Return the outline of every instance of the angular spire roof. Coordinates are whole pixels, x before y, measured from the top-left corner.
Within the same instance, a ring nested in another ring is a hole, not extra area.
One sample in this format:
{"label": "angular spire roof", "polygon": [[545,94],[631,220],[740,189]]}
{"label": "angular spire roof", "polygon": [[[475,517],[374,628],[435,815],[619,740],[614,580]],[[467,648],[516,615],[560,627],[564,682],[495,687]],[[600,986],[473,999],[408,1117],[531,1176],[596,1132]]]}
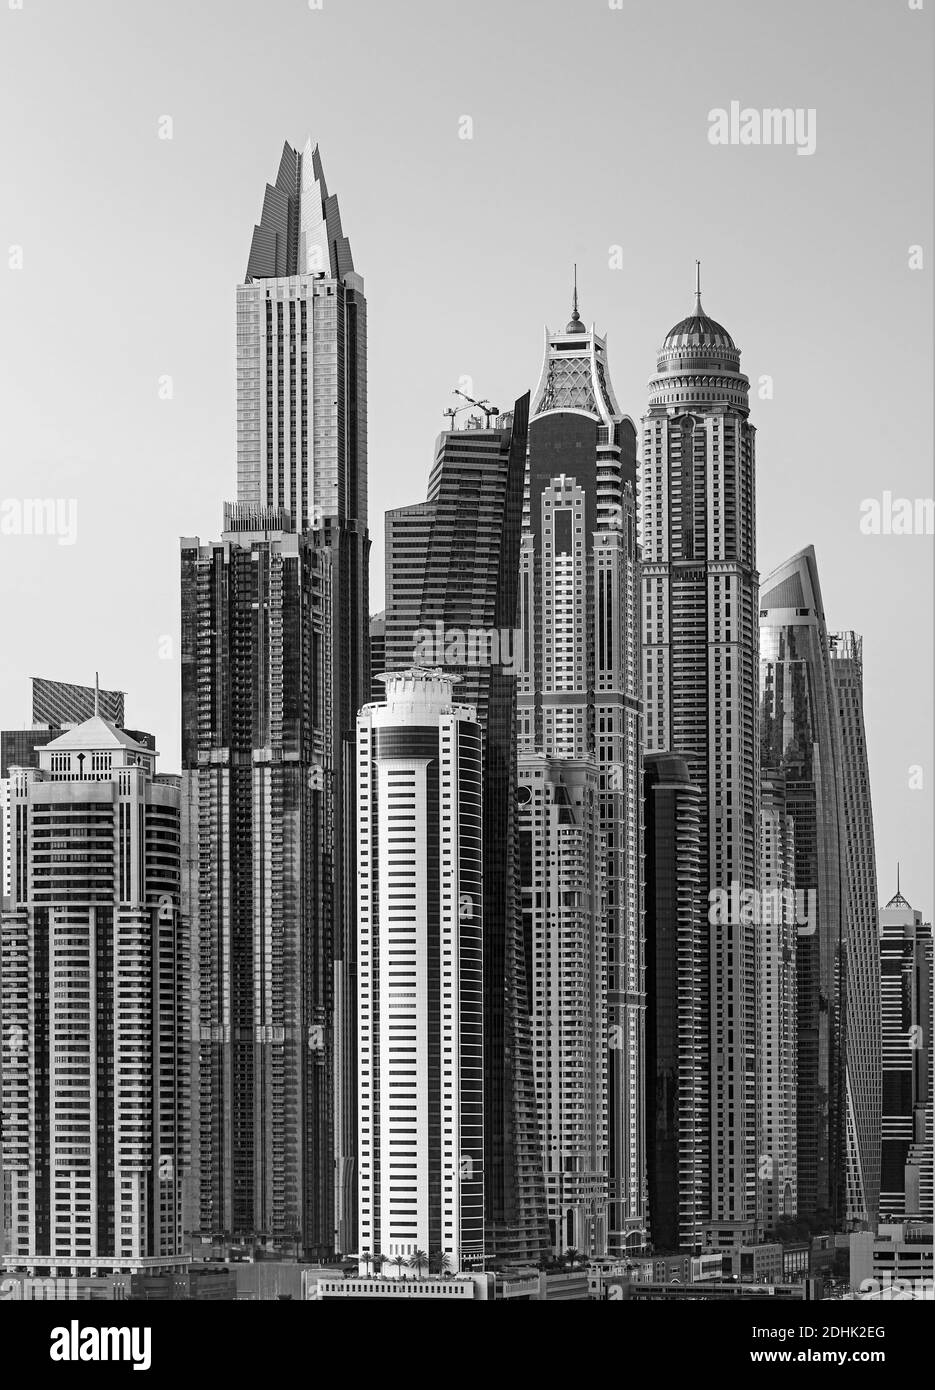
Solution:
{"label": "angular spire roof", "polygon": [[275,185],[267,184],[260,222],[254,228],[245,281],[315,273],[339,279],[354,269],[349,242],[343,233],[337,197],[328,193],[319,151],[308,139],[301,153],[285,142]]}

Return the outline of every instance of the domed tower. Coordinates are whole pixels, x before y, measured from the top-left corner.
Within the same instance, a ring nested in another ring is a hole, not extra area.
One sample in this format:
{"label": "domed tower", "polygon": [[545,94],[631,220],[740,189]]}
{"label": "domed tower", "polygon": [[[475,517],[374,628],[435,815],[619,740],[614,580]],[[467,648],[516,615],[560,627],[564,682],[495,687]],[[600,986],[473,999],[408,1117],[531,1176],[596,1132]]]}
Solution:
{"label": "domed tower", "polygon": [[[701,789],[701,862],[704,905],[714,890],[755,889],[759,883],[759,793],[756,737],[758,580],[755,550],[754,427],[749,423],[748,380],[740,370],[740,354],[729,331],[705,313],[701,303],[699,263],[692,312],[669,331],[658,354],[656,374],[649,383],[649,406],[642,422],[641,503],[644,727],[646,751],[669,752],[685,759],[693,782]],[[709,1057],[703,1066],[710,1079],[711,1137],[709,1174],[712,1219],[728,1222],[756,1219],[755,1040],[754,927],[733,922],[710,931]]]}

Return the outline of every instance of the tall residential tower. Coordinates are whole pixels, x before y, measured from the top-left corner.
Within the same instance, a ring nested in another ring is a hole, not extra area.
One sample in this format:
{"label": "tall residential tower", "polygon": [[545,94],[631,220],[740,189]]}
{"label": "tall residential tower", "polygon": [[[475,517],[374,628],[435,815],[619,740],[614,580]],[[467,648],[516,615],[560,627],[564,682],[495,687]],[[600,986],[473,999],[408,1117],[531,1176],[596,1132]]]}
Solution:
{"label": "tall residential tower", "polygon": [[[700,855],[704,902],[712,891],[759,888],[759,782],[756,737],[757,679],[757,598],[754,429],[749,420],[748,380],[740,370],[740,353],[727,330],[704,313],[698,281],[691,314],[671,328],[659,352],[643,426],[641,515],[644,718],[646,751],[670,751],[685,760],[690,778],[700,788]],[[710,932],[711,1220],[749,1223],[756,1215],[756,1021],[755,926],[733,918]]]}
{"label": "tall residential tower", "polygon": [[386,701],[364,706],[357,723],[358,859],[360,1254],[364,1274],[369,1256],[383,1255],[392,1274],[395,1260],[445,1257],[450,1272],[482,1267],[484,1255],[484,1074],[483,761],[482,732],[472,708],[452,700],[452,679],[439,669],[415,668],[385,676]]}

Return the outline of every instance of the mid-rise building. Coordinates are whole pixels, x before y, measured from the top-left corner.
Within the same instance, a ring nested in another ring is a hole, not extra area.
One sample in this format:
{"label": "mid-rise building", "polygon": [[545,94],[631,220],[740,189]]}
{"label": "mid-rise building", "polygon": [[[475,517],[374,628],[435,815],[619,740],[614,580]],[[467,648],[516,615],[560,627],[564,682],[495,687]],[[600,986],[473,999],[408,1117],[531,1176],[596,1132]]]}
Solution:
{"label": "mid-rise building", "polygon": [[[700,851],[704,894],[759,890],[759,766],[756,737],[758,656],[754,428],[749,419],[749,383],[740,366],[740,353],[728,331],[704,312],[698,283],[692,312],[669,331],[660,350],[643,425],[641,512],[643,651],[643,699],[646,751],[674,751],[686,761],[691,779],[701,790]],[[732,914],[710,933],[711,1216],[725,1222],[754,1219],[757,1200],[755,927],[747,915]]]}
{"label": "mid-rise building", "polygon": [[647,1157],[649,1204],[654,1249],[700,1253],[711,1208],[710,1117],[709,939],[711,934],[702,894],[701,831],[701,789],[690,778],[686,761],[671,753],[652,753],[644,758],[645,906],[647,1013],[646,1029]]}
{"label": "mid-rise building", "polygon": [[440,669],[414,668],[385,676],[385,701],[364,706],[357,721],[359,1169],[358,1200],[362,1274],[367,1274],[377,1254],[390,1276],[421,1256],[425,1267],[443,1257],[450,1272],[483,1267],[485,1187],[483,738],[474,708],[452,701],[452,679]]}
{"label": "mid-rise building", "polygon": [[600,825],[606,856],[609,1168],[608,1250],[614,1255],[640,1249],[646,1238],[646,1145],[644,1103],[645,993],[640,860],[641,838],[639,620],[639,561],[636,516],[636,433],[632,420],[620,410],[610,377],[606,338],[580,320],[576,288],[571,319],[558,331],[545,330],[542,368],[531,411],[520,561],[520,632],[517,640],[519,749],[551,758],[594,761],[598,769]]}
{"label": "mid-rise building", "polygon": [[175,1267],[182,1259],[182,1180],[188,1154],[187,943],[179,911],[180,819],[178,787],[155,776],[155,754],[97,714],[39,749],[39,768],[11,768],[11,893],[0,919],[0,1008],[4,1023],[2,1080],[3,1158],[12,1221],[6,1267],[34,1274],[90,1276],[120,1270]]}
{"label": "mid-rise building", "polygon": [[559,1257],[572,1250],[589,1257],[606,1255],[608,1240],[609,1155],[608,1108],[608,942],[606,896],[606,851],[600,829],[600,780],[595,762],[525,753],[519,760],[519,824],[524,936],[530,951],[532,1037],[543,1171],[552,1254]]}
{"label": "mid-rise building", "polygon": [[932,979],[933,952],[932,927],[901,893],[897,883],[897,892],[880,911],[880,955],[882,1030],[882,1101],[880,1221],[932,1220],[932,1108],[931,1033],[933,1002]]}

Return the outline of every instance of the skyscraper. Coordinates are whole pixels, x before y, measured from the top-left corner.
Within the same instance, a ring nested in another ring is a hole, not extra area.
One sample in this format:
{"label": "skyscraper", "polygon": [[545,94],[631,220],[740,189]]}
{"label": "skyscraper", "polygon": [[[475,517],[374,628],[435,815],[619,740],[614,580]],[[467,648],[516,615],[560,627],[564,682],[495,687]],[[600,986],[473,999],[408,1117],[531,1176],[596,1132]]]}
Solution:
{"label": "skyscraper", "polygon": [[595,762],[599,779],[599,827],[606,853],[609,1164],[608,1247],[613,1254],[639,1248],[646,1236],[646,1192],[643,1072],[645,995],[640,864],[640,741],[641,701],[638,649],[639,563],[636,520],[636,434],[632,421],[621,412],[610,381],[606,340],[581,321],[575,289],[572,318],[561,332],[545,331],[543,364],[531,412],[520,566],[520,630],[518,646],[518,728],[521,753]]}
{"label": "skyscraper", "polygon": [[[197,957],[201,1149],[197,1197],[202,1228],[324,1254],[334,1248],[340,1198],[356,1153],[356,1096],[333,1091],[356,1045],[356,985],[343,965],[355,933],[354,855],[345,844],[345,761],[358,710],[369,692],[366,457],[366,304],[334,196],[327,191],[319,151],[308,142],[301,153],[285,144],[275,185],[267,185],[260,222],[254,230],[245,280],[237,289],[237,504],[226,509],[223,541],[202,547],[197,538],[182,541],[184,809],[188,848],[186,885]],[[342,990],[334,1030],[336,987]]]}
{"label": "skyscraper", "polygon": [[933,943],[931,926],[900,892],[897,883],[897,891],[880,912],[880,956],[882,1011],[882,1096],[880,1221],[932,1220],[932,1095],[931,1048]]}
{"label": "skyscraper", "polygon": [[559,1257],[573,1249],[586,1256],[606,1256],[608,1235],[608,1113],[606,852],[600,832],[599,777],[596,762],[526,753],[520,758],[518,787],[524,930],[530,964],[533,1049],[543,1168],[552,1253]]}
{"label": "skyscraper", "polygon": [[440,670],[412,669],[387,676],[385,702],[365,705],[357,722],[358,862],[360,1251],[363,1274],[374,1255],[386,1256],[391,1274],[396,1259],[409,1259],[421,1252],[428,1262],[444,1256],[451,1272],[484,1265],[484,951],[482,824],[483,772],[482,733],[473,708],[452,701],[452,679]]}
{"label": "skyscraper", "polygon": [[175,1266],[182,1256],[181,1182],[188,1155],[187,946],[179,915],[179,790],[155,776],[155,754],[96,714],[40,750],[38,767],[11,770],[12,876],[10,901],[0,924],[0,1003],[5,1031],[2,1076],[3,1156],[12,1220],[7,1266],[31,1273],[82,1275]]}
{"label": "skyscraper", "polygon": [[808,923],[796,933],[797,1045],[797,1204],[800,1217],[825,1213],[838,1225],[845,1220],[846,1124],[845,1045],[846,1033],[846,934],[847,890],[841,780],[840,728],[825,619],[814,549],[808,546],[763,579],[760,602],[761,707],[760,730],[762,767],[784,775],[786,813],[793,821],[795,888],[813,903]]}
{"label": "skyscraper", "polygon": [[[727,330],[704,313],[698,281],[692,313],[671,328],[660,350],[643,427],[641,507],[644,713],[646,751],[673,751],[685,760],[691,780],[701,789],[700,848],[704,894],[736,884],[741,892],[758,889],[759,785],[756,740],[757,674],[757,576],[756,563],[754,429],[749,420],[748,380],[740,371],[740,354]],[[710,995],[712,1220],[750,1222],[756,1213],[755,926],[733,920],[710,930]]]}
{"label": "skyscraper", "polygon": [[668,753],[647,754],[644,761],[645,905],[647,1018],[646,1029],[647,1153],[648,1190],[654,1248],[658,1252],[701,1251],[711,1208],[710,1118],[709,927],[703,902],[700,848],[701,791],[690,778],[685,760]]}
{"label": "skyscraper", "polygon": [[484,740],[484,969],[485,1143],[486,1255],[504,1261],[534,1261],[545,1251],[547,1238],[531,1050],[528,965],[522,930],[516,814],[516,729],[515,634],[523,472],[527,437],[528,394],[492,427],[446,431],[438,437],[426,503],[389,511],[386,517],[386,660],[389,671],[425,664],[459,677],[458,697],[476,709]]}
{"label": "skyscraper", "polygon": [[[784,775],[763,767],[761,783],[761,899],[756,944],[757,980],[757,1085],[759,1222],[764,1231],[773,1230],[778,1220],[797,1215],[796,941],[797,921],[795,890],[795,820],[787,811]],[[807,931],[810,924],[803,912],[802,929]]]}
{"label": "skyscraper", "polygon": [[849,1160],[847,1220],[875,1225],[878,1217],[881,1153],[881,1051],[880,958],[875,851],[869,768],[863,712],[863,639],[853,631],[830,635],[830,663],[840,732],[842,817],[847,894],[846,957],[846,1054],[847,1140]]}

